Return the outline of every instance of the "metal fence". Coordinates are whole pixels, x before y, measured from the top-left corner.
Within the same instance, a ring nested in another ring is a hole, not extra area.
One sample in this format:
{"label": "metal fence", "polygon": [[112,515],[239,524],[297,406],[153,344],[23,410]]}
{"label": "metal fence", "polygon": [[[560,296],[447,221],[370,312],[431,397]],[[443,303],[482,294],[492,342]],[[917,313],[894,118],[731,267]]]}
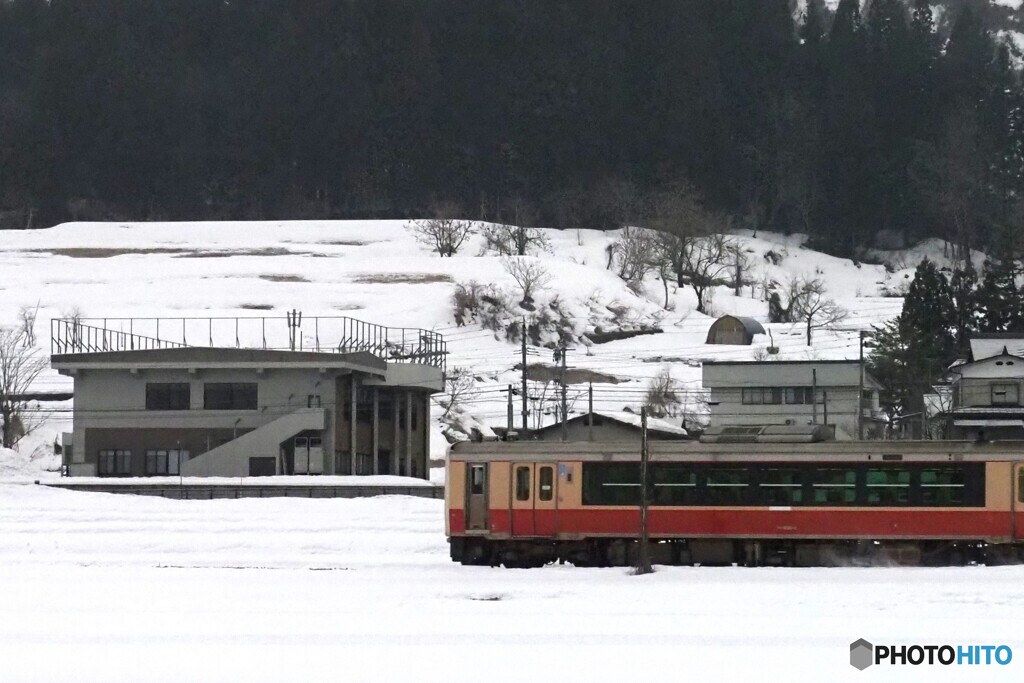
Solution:
{"label": "metal fence", "polygon": [[234,348],[348,353],[367,352],[387,361],[419,363],[444,369],[447,351],[443,336],[439,333],[425,329],[387,327],[343,316],[307,317],[289,315],[277,317],[139,318],[67,318],[51,320],[51,353],[58,354],[195,347]]}

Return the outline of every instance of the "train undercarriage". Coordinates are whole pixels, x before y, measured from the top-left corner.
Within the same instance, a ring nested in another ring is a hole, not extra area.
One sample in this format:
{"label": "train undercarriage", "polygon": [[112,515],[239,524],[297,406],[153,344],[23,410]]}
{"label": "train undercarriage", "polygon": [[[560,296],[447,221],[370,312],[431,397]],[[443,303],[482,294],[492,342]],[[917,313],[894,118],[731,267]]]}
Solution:
{"label": "train undercarriage", "polygon": [[[650,554],[653,564],[685,566],[731,566],[832,567],[855,566],[958,566],[970,564],[1002,565],[1024,563],[1024,545],[989,543],[983,540],[856,540],[696,538],[692,539],[650,540]],[[450,541],[451,559],[466,565],[501,566],[512,568],[534,568],[555,562],[584,567],[628,567],[637,564],[639,542],[634,538],[595,538],[573,541],[539,539],[497,540],[469,537],[452,537]]]}

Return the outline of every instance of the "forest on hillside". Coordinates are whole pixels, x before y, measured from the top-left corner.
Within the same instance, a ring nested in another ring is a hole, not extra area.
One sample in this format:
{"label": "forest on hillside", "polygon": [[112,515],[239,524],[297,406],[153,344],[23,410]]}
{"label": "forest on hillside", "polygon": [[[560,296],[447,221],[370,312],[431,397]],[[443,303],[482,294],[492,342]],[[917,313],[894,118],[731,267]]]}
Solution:
{"label": "forest on hillside", "polygon": [[66,220],[136,220],[408,217],[455,205],[464,218],[511,221],[562,228],[644,224],[654,197],[681,185],[695,190],[704,206],[735,227],[807,232],[814,246],[853,257],[881,231],[896,240],[939,235],[961,250],[984,247],[1018,232],[1024,186],[1024,89],[1016,62],[1021,56],[1000,26],[1014,26],[1017,12],[982,1],[841,0],[834,12],[817,0],[644,0],[178,0],[1,0],[0,10],[0,225],[31,228]]}

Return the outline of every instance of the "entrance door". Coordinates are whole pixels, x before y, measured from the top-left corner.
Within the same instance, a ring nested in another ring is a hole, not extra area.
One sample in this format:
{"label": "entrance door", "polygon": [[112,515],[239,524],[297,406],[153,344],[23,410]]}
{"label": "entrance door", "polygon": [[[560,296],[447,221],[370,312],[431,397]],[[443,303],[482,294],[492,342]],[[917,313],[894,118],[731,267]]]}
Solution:
{"label": "entrance door", "polygon": [[535,484],[534,533],[538,536],[554,536],[557,531],[557,479],[554,465],[536,465],[535,470],[536,479]]}
{"label": "entrance door", "polygon": [[511,529],[512,536],[535,536],[534,511],[534,474],[535,466],[531,464],[512,463]]}
{"label": "entrance door", "polygon": [[309,471],[309,454],[308,439],[305,437],[296,437],[294,440],[294,447],[293,470],[294,474],[307,474]]}
{"label": "entrance door", "polygon": [[466,530],[488,530],[488,478],[487,465],[479,463],[469,463],[467,467],[466,496]]}
{"label": "entrance door", "polygon": [[1011,489],[1012,493],[1011,504],[1011,525],[1014,540],[1024,540],[1024,463],[1014,463],[1012,473]]}

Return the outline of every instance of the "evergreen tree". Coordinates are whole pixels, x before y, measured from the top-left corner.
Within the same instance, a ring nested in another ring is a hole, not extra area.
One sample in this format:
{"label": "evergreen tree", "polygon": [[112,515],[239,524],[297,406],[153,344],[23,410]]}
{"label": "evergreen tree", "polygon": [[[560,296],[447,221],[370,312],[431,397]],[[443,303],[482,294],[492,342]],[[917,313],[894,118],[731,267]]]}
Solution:
{"label": "evergreen tree", "polygon": [[977,274],[971,261],[967,260],[954,269],[950,279],[950,289],[952,297],[954,349],[957,355],[961,357],[966,357],[969,351],[969,342],[971,334],[978,330]]}
{"label": "evergreen tree", "polygon": [[874,348],[868,363],[872,373],[886,388],[882,395],[883,408],[892,416],[920,413],[924,410],[923,396],[944,373],[956,355],[953,335],[955,315],[949,283],[932,262],[925,258],[918,266],[899,317],[876,329]]}
{"label": "evergreen tree", "polygon": [[1024,332],[1024,291],[1018,284],[1018,277],[1021,272],[1018,257],[1018,252],[1014,247],[1017,242],[1015,230],[1006,229],[1004,232],[997,250],[985,260],[982,281],[977,292],[977,303],[980,331],[989,333],[994,332]]}

